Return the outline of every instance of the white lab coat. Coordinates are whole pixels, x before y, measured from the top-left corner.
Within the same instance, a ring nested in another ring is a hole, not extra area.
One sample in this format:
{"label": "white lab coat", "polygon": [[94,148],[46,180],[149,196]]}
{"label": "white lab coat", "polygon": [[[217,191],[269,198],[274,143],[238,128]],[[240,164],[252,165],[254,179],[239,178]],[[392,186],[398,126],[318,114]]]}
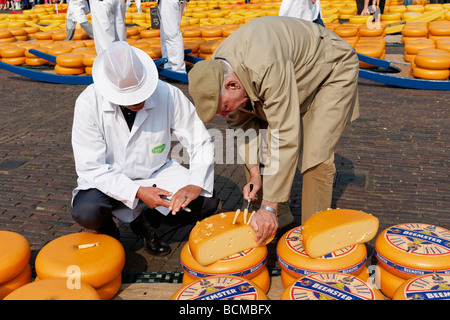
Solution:
{"label": "white lab coat", "polygon": [[[179,189],[189,184],[197,185],[203,189],[201,196],[212,197],[214,173],[214,146],[212,140],[203,123],[198,117],[194,106],[178,88],[159,80],[157,88],[150,98],[146,101],[144,108],[138,112],[131,133],[128,127],[120,107],[104,99],[95,89],[95,84],[89,86],[76,101],[72,134],[72,142],[78,179],[78,185],[73,193],[73,198],[81,190],[96,188],[111,197],[124,203],[127,208],[112,213],[121,220],[127,222],[134,220],[146,206],[135,197],[139,186],[151,186],[155,183],[158,187],[174,193]],[[169,160],[172,132],[181,143],[189,155],[189,170],[174,160]],[[161,213],[166,214],[170,211],[164,207],[157,207]]]}
{"label": "white lab coat", "polygon": [[127,41],[126,32],[125,19],[126,3],[122,0],[90,0],[91,18],[96,51],[98,55],[113,42],[118,41]]}
{"label": "white lab coat", "polygon": [[280,6],[279,12],[279,16],[285,16],[298,18],[309,21],[313,21],[317,19],[321,13],[321,9],[320,0],[316,0],[314,4],[311,0],[283,0]]}

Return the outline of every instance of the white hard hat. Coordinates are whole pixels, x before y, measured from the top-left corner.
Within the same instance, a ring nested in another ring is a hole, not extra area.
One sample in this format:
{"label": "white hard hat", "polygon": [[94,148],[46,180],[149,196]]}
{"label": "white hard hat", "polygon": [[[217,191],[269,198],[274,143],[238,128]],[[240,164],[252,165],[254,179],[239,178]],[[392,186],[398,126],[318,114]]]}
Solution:
{"label": "white hard hat", "polygon": [[126,41],[118,41],[112,43],[98,55],[94,62],[92,72],[93,79],[96,91],[109,101],[118,105],[133,105],[144,101],[150,97],[156,88],[158,81],[158,74],[157,69],[151,57],[143,51],[137,48],[130,46]]}

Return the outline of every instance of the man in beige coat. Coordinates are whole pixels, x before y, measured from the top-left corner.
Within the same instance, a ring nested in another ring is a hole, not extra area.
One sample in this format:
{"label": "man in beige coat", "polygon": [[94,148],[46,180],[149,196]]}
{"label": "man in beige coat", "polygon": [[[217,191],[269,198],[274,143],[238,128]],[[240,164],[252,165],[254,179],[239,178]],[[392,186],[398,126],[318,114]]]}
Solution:
{"label": "man in beige coat", "polygon": [[[265,162],[263,167],[253,154],[259,150],[261,136],[250,140],[245,147],[245,164],[248,181],[243,190],[244,199],[255,199],[258,190],[261,207],[249,222],[256,231],[256,239],[260,244],[277,231],[278,225],[287,225],[294,220],[287,203],[297,168],[303,175],[302,206],[302,223],[310,216],[331,206],[333,181],[335,172],[334,161],[334,150],[347,123],[359,117],[357,85],[359,65],[356,54],[346,42],[332,32],[312,22],[286,17],[267,16],[255,19],[242,26],[221,43],[209,60],[198,62],[189,73],[189,91],[194,100],[198,115],[205,122],[211,121],[217,113],[226,118],[230,128],[247,130],[254,129],[261,134],[266,127],[268,132],[270,167]],[[250,183],[255,187],[250,193]]]}

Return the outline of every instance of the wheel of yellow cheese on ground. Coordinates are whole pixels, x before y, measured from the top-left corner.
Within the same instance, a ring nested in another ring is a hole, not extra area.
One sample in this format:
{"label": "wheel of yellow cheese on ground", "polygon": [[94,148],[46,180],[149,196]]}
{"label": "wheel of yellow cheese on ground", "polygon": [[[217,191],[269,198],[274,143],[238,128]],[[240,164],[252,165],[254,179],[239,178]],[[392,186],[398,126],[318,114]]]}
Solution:
{"label": "wheel of yellow cheese on ground", "polygon": [[404,28],[402,31],[402,35],[405,37],[427,37],[428,33],[428,30],[425,26],[425,28],[414,28],[410,27],[408,28]]}
{"label": "wheel of yellow cheese on ground", "polygon": [[393,297],[393,300],[450,300],[450,274],[429,274],[425,275],[417,276],[406,281],[398,287]]}
{"label": "wheel of yellow cheese on ground", "polygon": [[379,264],[377,264],[375,270],[375,283],[376,285],[384,295],[390,299],[392,299],[397,289],[403,282],[408,281],[395,275],[386,270]]}
{"label": "wheel of yellow cheese on ground", "polygon": [[57,56],[64,53],[68,53],[72,52],[73,48],[70,46],[66,46],[60,45],[62,46],[57,46],[50,48],[49,49],[47,53],[52,55]]}
{"label": "wheel of yellow cheese on ground", "polygon": [[345,248],[318,258],[310,258],[303,247],[302,240],[302,227],[300,226],[292,229],[285,233],[280,239],[277,244],[277,258],[280,265],[290,276],[296,278],[313,273],[320,272],[339,272],[351,274],[359,274],[366,264],[367,258],[367,251],[365,245],[361,244]]}
{"label": "wheel of yellow cheese on ground", "polygon": [[0,54],[2,58],[10,58],[23,57],[26,49],[19,47],[15,46],[13,47],[9,47],[1,49],[0,50]]}
{"label": "wheel of yellow cheese on ground", "polygon": [[148,46],[150,47],[146,47],[142,48],[142,52],[143,51],[147,54],[153,59],[158,59],[162,57],[162,51],[160,47],[152,46]]}
{"label": "wheel of yellow cheese on ground", "polygon": [[388,271],[404,279],[408,279],[416,275],[426,274],[435,272],[442,273],[446,273],[450,272],[450,232],[446,229],[433,225],[418,223],[407,223],[393,226],[382,231],[377,237],[375,244],[375,256],[382,267]]}
{"label": "wheel of yellow cheese on ground", "polygon": [[213,276],[200,279],[185,286],[178,290],[171,298],[171,300],[267,300],[266,294],[256,285],[251,281],[244,278],[234,276],[224,275],[222,276]]}
{"label": "wheel of yellow cheese on ground", "polygon": [[26,64],[26,58],[24,57],[16,57],[14,58],[2,58],[1,60],[2,62],[17,66],[20,65]]}
{"label": "wheel of yellow cheese on ground", "polygon": [[79,288],[70,288],[67,284],[67,279],[61,278],[56,278],[52,279],[45,279],[27,284],[17,289],[4,298],[4,300],[101,300],[96,290],[91,286],[86,283],[82,282],[79,283]]}
{"label": "wheel of yellow cheese on ground", "polygon": [[12,279],[5,283],[1,284],[0,285],[0,300],[1,300],[9,294],[18,288],[28,283],[30,283],[32,274],[31,266],[28,264],[22,272],[18,275]]}
{"label": "wheel of yellow cheese on ground", "polygon": [[446,42],[438,42],[436,46],[437,49],[446,50],[444,51],[450,52],[450,41]]}
{"label": "wheel of yellow cheese on ground", "polygon": [[113,280],[109,283],[99,288],[95,288],[101,300],[109,300],[113,298],[117,293],[120,290],[122,278],[122,273],[119,273],[114,280]]}
{"label": "wheel of yellow cheese on ground", "polygon": [[41,58],[36,57],[34,58],[29,58],[27,57],[25,61],[26,64],[30,66],[37,66],[49,64],[49,61],[46,60]]}
{"label": "wheel of yellow cheese on ground", "polygon": [[421,53],[419,52],[416,56],[414,62],[416,66],[420,68],[437,70],[448,69],[450,68],[450,54],[445,51],[441,52],[438,52],[442,50],[437,49],[433,49],[438,51],[430,51]]}
{"label": "wheel of yellow cheese on ground", "polygon": [[201,44],[199,49],[201,53],[211,54],[214,53],[214,52],[220,44],[221,44],[222,40],[218,39],[214,40],[209,40],[206,42],[202,44]]}
{"label": "wheel of yellow cheese on ground", "polygon": [[81,276],[81,280],[91,285],[95,288],[99,288],[109,283],[116,278],[123,268],[125,263],[125,253],[122,244],[112,237],[102,234],[98,234],[87,232],[66,235],[58,238],[48,243],[41,249],[36,258],[35,267],[37,275],[40,279],[57,278],[66,277],[68,267],[74,265],[80,267]]}
{"label": "wheel of yellow cheese on ground", "polygon": [[85,68],[84,66],[80,67],[64,67],[57,64],[56,64],[54,69],[57,74],[66,75],[79,75],[85,73]]}
{"label": "wheel of yellow cheese on ground", "polygon": [[345,27],[346,26],[341,26],[336,28],[335,28],[334,32],[341,37],[353,37],[357,35],[358,33],[358,28],[354,27],[349,27],[351,26]]}
{"label": "wheel of yellow cheese on ground", "polygon": [[315,273],[304,277],[303,277],[289,285],[283,292],[280,298],[282,300],[384,300],[384,296],[376,289],[360,278],[351,275],[340,273]]}
{"label": "wheel of yellow cheese on ground", "polygon": [[80,53],[76,53],[71,52],[67,53],[59,54],[56,58],[56,62],[58,66],[69,68],[77,68],[84,67],[83,61],[84,55]]}
{"label": "wheel of yellow cheese on ground", "polygon": [[160,37],[160,30],[158,29],[148,29],[140,31],[140,36],[143,38],[151,38]]}
{"label": "wheel of yellow cheese on ground", "polygon": [[417,54],[418,51],[422,49],[429,48],[435,48],[435,46],[434,42],[430,43],[429,41],[422,41],[418,40],[420,41],[408,42],[406,43],[404,49],[405,49],[405,53],[413,55]]}
{"label": "wheel of yellow cheese on ground", "polygon": [[[355,47],[355,51],[358,53],[369,56],[374,58],[378,58],[378,60],[382,56],[384,51],[384,47],[374,45],[364,44],[357,44]],[[359,64],[360,68],[365,68],[363,69],[370,68],[376,68],[376,66],[363,62],[360,61]]]}
{"label": "wheel of yellow cheese on ground", "polygon": [[83,64],[87,67],[92,67],[95,60],[97,56],[97,54],[88,54],[90,55],[85,55],[83,59]]}
{"label": "wheel of yellow cheese on ground", "polygon": [[380,36],[383,34],[384,30],[385,29],[379,28],[370,28],[366,26],[364,26],[359,29],[359,33],[361,37],[371,37]]}
{"label": "wheel of yellow cheese on ground", "polygon": [[21,273],[29,263],[31,253],[31,249],[29,243],[25,237],[17,233],[8,231],[0,231],[0,284],[10,281]]}
{"label": "wheel of yellow cheese on ground", "polygon": [[442,70],[436,70],[420,68],[416,66],[413,71],[414,78],[415,77],[420,79],[433,80],[448,80],[450,76],[450,70],[446,69]]}
{"label": "wheel of yellow cheese on ground", "polygon": [[186,243],[181,251],[180,258],[183,269],[186,273],[196,278],[203,278],[209,276],[226,274],[231,275],[238,276],[250,279],[260,273],[267,262],[267,249],[265,246],[248,249],[238,253],[229,256],[209,265],[205,266],[202,265],[195,260],[192,255],[189,248],[189,243]]}

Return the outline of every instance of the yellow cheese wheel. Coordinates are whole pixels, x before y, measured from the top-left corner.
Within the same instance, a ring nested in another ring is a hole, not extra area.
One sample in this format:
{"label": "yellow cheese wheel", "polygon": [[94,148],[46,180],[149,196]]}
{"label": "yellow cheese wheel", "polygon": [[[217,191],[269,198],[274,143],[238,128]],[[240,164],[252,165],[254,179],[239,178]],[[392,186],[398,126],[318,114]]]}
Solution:
{"label": "yellow cheese wheel", "polygon": [[364,244],[360,244],[348,247],[342,249],[328,254],[318,258],[310,258],[303,247],[302,240],[302,227],[300,226],[292,229],[285,233],[280,239],[277,244],[277,258],[280,265],[285,271],[293,277],[298,278],[302,276],[317,272],[324,272],[326,271],[347,273],[355,275],[359,274],[366,264],[367,258],[367,251]]}
{"label": "yellow cheese wheel", "polygon": [[57,46],[50,48],[49,49],[47,53],[52,55],[57,56],[64,53],[68,53],[72,52],[73,48],[70,46],[66,46],[60,45],[62,46]]}
{"label": "yellow cheese wheel", "polygon": [[18,275],[12,279],[5,283],[1,284],[0,285],[0,300],[1,300],[9,294],[18,288],[28,283],[30,283],[32,274],[32,272],[30,264],[28,264],[22,272]]}
{"label": "yellow cheese wheel", "polygon": [[83,64],[88,67],[92,67],[95,60],[97,56],[97,54],[88,54],[90,55],[85,55],[83,59]]}
{"label": "yellow cheese wheel", "polygon": [[84,55],[91,54],[96,54],[96,50],[95,47],[91,47],[83,46],[82,47],[74,48],[72,51],[72,53],[80,53]]}
{"label": "yellow cheese wheel", "polygon": [[160,30],[158,29],[147,29],[140,31],[140,36],[143,38],[155,38],[160,37]]}
{"label": "yellow cheese wheel", "polygon": [[359,35],[362,37],[372,37],[379,36],[383,35],[384,31],[384,29],[380,28],[370,28],[366,26],[359,28]]}
{"label": "yellow cheese wheel", "polygon": [[[243,212],[236,216],[236,212],[225,212],[219,214],[213,215],[197,223],[191,231],[189,238],[189,247],[193,256],[197,262],[204,266],[209,265],[233,254],[252,248],[259,247],[255,240],[255,232],[252,227],[248,224],[250,220],[250,212],[247,217]],[[274,235],[267,240],[266,244],[273,240]]]}
{"label": "yellow cheese wheel", "polygon": [[32,66],[37,66],[49,64],[49,61],[46,60],[41,58],[36,57],[34,58],[30,58],[26,57],[25,62],[27,65]]}
{"label": "yellow cheese wheel", "polygon": [[122,273],[119,273],[114,280],[113,280],[109,283],[104,285],[104,286],[97,288],[96,289],[97,292],[101,300],[109,300],[113,298],[117,293],[120,290],[122,278]]}
{"label": "yellow cheese wheel", "polygon": [[85,68],[84,66],[80,67],[66,67],[56,64],[54,69],[57,74],[66,75],[79,75],[84,73],[85,72]]}
{"label": "yellow cheese wheel", "polygon": [[96,290],[91,286],[86,283],[82,282],[79,283],[79,288],[70,288],[67,284],[67,279],[61,278],[56,278],[52,279],[45,279],[27,284],[15,290],[4,298],[4,300],[101,300]]}
{"label": "yellow cheese wheel", "polygon": [[450,75],[450,70],[446,69],[442,70],[436,70],[420,68],[416,66],[413,70],[413,73],[414,77],[422,79],[431,80],[448,80]]}
{"label": "yellow cheese wheel", "polygon": [[[121,243],[112,237],[106,235],[87,232],[66,235],[58,238],[48,243],[41,249],[36,258],[35,266],[36,272],[40,279],[57,278],[66,277],[68,267],[74,265],[80,267],[81,276],[81,280],[91,285],[95,288],[101,287],[115,279],[122,270],[125,263],[125,253]],[[87,245],[93,245],[86,248],[81,248]]]}
{"label": "yellow cheese wheel", "polygon": [[0,285],[12,279],[21,273],[29,263],[31,252],[30,245],[25,237],[17,233],[9,231],[0,231]]}
{"label": "yellow cheese wheel", "polygon": [[17,66],[20,65],[26,64],[26,58],[24,57],[16,57],[14,58],[2,58],[1,60],[2,62]]}
{"label": "yellow cheese wheel", "polygon": [[438,50],[435,52],[420,52],[416,56],[414,62],[416,66],[420,68],[437,70],[448,69],[450,68],[450,54],[445,51],[442,53],[438,52],[442,50],[436,49],[431,50]]}
{"label": "yellow cheese wheel", "polygon": [[406,280],[395,275],[386,270],[379,264],[377,264],[375,270],[375,281],[376,285],[384,295],[390,299],[392,299],[397,289],[402,283],[406,281]]}
{"label": "yellow cheese wheel", "polygon": [[145,47],[141,49],[146,53],[153,59],[158,59],[162,57],[162,51],[160,47],[152,46],[148,46],[150,47]]}
{"label": "yellow cheese wheel", "polygon": [[186,243],[183,247],[180,256],[181,264],[185,273],[197,278],[203,278],[209,276],[226,274],[238,276],[250,279],[262,271],[262,268],[266,265],[267,259],[267,249],[265,246],[261,247],[251,248],[224,258],[216,262],[206,266],[199,264],[193,257],[190,251],[189,243]]}
{"label": "yellow cheese wheel", "polygon": [[13,37],[8,37],[10,38],[0,38],[0,43],[9,43],[14,42],[17,40]]}
{"label": "yellow cheese wheel", "polygon": [[438,36],[450,36],[450,21],[445,21],[445,24],[430,24],[428,28],[431,35]]}
{"label": "yellow cheese wheel", "polygon": [[196,42],[184,41],[184,49],[190,49],[192,50],[190,54],[197,53],[199,50],[200,44]]}
{"label": "yellow cheese wheel", "polygon": [[267,300],[266,294],[256,285],[250,280],[239,277],[227,275],[215,276],[203,278],[193,282],[177,290],[170,300]]}
{"label": "yellow cheese wheel", "polygon": [[92,67],[90,67],[86,66],[85,69],[85,73],[88,75],[92,75]]}
{"label": "yellow cheese wheel", "polygon": [[50,32],[36,32],[35,34],[34,32],[34,37],[38,40],[48,40],[52,39],[52,33]]}
{"label": "yellow cheese wheel", "polygon": [[66,53],[60,54],[56,57],[56,64],[62,67],[75,68],[84,67],[83,61],[84,55],[80,53],[68,52],[70,53]]}
{"label": "yellow cheese wheel", "polygon": [[14,28],[9,28],[9,30],[13,36],[22,36],[27,35],[26,30],[25,32],[24,28],[20,27],[12,27]]}
{"label": "yellow cheese wheel", "polygon": [[216,39],[214,40],[209,40],[204,43],[201,44],[199,50],[201,51],[199,52],[210,54],[214,53],[214,52],[221,43],[223,41],[220,39]]}
{"label": "yellow cheese wheel", "polygon": [[403,282],[398,288],[393,296],[392,300],[450,300],[450,274],[429,274],[425,275],[417,276]]}
{"label": "yellow cheese wheel", "polygon": [[422,28],[416,28],[410,27],[406,28],[405,26],[402,31],[402,35],[405,37],[427,37],[428,35],[428,30],[426,27]]}
{"label": "yellow cheese wheel", "polygon": [[334,32],[341,37],[350,37],[357,36],[358,32],[358,28],[357,27],[345,26],[341,26],[334,29]]}
{"label": "yellow cheese wheel", "polygon": [[0,56],[3,58],[10,58],[23,57],[26,49],[19,47],[16,46],[12,47],[8,47],[1,49],[0,50]]}
{"label": "yellow cheese wheel", "polygon": [[303,238],[303,248],[310,257],[317,258],[344,248],[369,241],[375,236],[378,230],[379,221],[375,216],[361,211],[348,209],[329,209],[315,214],[306,220],[303,226],[302,232]]}
{"label": "yellow cheese wheel", "polygon": [[446,50],[444,51],[450,52],[450,41],[445,41],[441,42],[438,42],[436,46],[437,49]]}
{"label": "yellow cheese wheel", "polygon": [[384,300],[384,296],[376,289],[363,280],[357,277],[351,275],[340,273],[325,272],[323,273],[315,273],[301,278],[289,285],[283,292],[280,298],[282,300]]}
{"label": "yellow cheese wheel", "polygon": [[12,36],[12,35],[11,31],[4,29],[5,30],[0,30],[0,39],[9,38],[13,37]]}
{"label": "yellow cheese wheel", "polygon": [[[402,278],[407,279],[417,275],[425,274],[434,272],[445,273],[450,273],[450,231],[438,226],[420,223],[407,223],[392,226],[382,231],[377,237],[375,244],[375,254],[378,261],[383,268],[392,273]],[[420,69],[416,67],[414,70]]]}
{"label": "yellow cheese wheel", "polygon": [[[355,46],[355,51],[361,54],[376,58],[381,58],[381,55],[382,57],[384,51],[384,47],[382,46],[365,43],[357,43]],[[376,66],[371,65],[367,63],[360,61],[359,64],[360,68],[376,68]]]}
{"label": "yellow cheese wheel", "polygon": [[41,52],[48,53],[49,48],[39,46],[36,48],[30,48],[25,50],[24,54],[26,58],[37,58],[37,56],[36,56],[28,51],[30,50],[28,49],[34,49]]}
{"label": "yellow cheese wheel", "polygon": [[187,28],[187,29],[183,31],[183,38],[201,37],[202,35],[202,29],[198,28]]}
{"label": "yellow cheese wheel", "polygon": [[222,29],[216,28],[218,29],[212,28],[204,28],[206,29],[202,29],[202,37],[204,38],[221,37],[222,37],[223,31],[222,33]]}
{"label": "yellow cheese wheel", "polygon": [[410,41],[406,43],[405,44],[405,53],[415,55],[419,50],[427,48],[435,48],[435,46],[434,42],[424,41],[416,40],[418,41]]}

